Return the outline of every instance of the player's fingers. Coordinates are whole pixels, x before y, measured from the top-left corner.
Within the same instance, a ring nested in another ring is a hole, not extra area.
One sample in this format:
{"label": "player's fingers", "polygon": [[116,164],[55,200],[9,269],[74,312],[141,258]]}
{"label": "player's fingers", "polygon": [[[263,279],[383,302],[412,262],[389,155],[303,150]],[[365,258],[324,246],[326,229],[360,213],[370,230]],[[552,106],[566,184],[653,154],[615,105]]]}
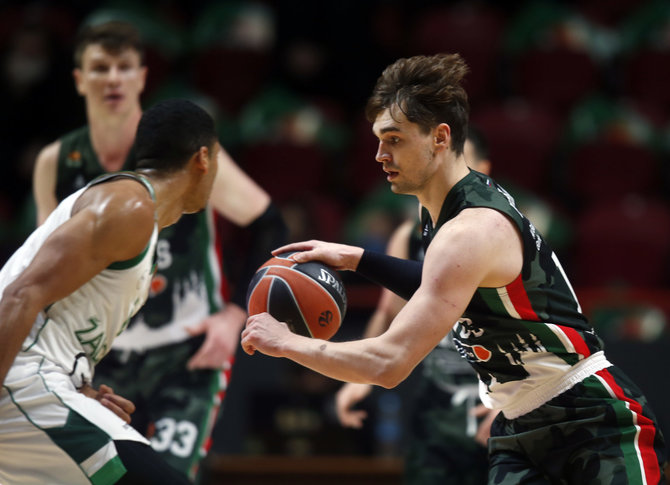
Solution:
{"label": "player's fingers", "polygon": [[286,252],[295,251],[303,251],[311,249],[314,247],[314,241],[302,241],[288,244],[275,249],[271,253],[276,256],[278,254]]}
{"label": "player's fingers", "polygon": [[113,394],[105,394],[101,397],[101,401],[106,400],[110,402],[122,409],[125,413],[130,414],[134,413],[136,408],[133,402],[119,395]]}
{"label": "player's fingers", "polygon": [[103,394],[114,394],[114,390],[110,386],[103,384],[101,384],[98,389],[99,392]]}
{"label": "player's fingers", "polygon": [[123,408],[119,406],[108,397],[106,396],[101,399],[100,401],[102,405],[109,409],[122,419],[127,423],[130,423],[131,421],[130,413],[126,412]]}
{"label": "player's fingers", "polygon": [[340,416],[340,421],[343,426],[352,428],[359,429],[363,426],[363,421],[367,416],[367,412],[362,410],[352,410],[344,413]]}

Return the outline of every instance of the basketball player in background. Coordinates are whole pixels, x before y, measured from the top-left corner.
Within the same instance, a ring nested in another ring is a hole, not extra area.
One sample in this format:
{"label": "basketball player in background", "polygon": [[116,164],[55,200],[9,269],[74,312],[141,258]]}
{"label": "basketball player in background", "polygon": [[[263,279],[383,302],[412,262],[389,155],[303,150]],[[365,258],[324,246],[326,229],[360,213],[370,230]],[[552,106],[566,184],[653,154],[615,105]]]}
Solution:
{"label": "basketball player in background", "polygon": [[399,59],[381,73],[365,111],[379,142],[376,160],[380,163],[394,192],[414,194],[422,207],[422,235],[425,251],[424,262],[405,260],[351,246],[320,241],[305,241],[278,248],[276,252],[301,251],[291,257],[299,263],[317,259],[339,270],[354,270],[409,300],[384,333],[376,337],[346,342],[322,341],[295,334],[267,313],[251,316],[241,337],[244,350],[290,359],[327,376],[344,381],[395,387],[452,331],[457,348],[479,374],[481,400],[488,408],[500,410],[491,427],[488,481],[491,485],[529,483],[592,484],[596,483],[663,484],[662,464],[666,461],[665,443],[647,401],[634,383],[606,359],[602,342],[586,319],[556,255],[530,221],[516,207],[513,198],[489,176],[470,170],[463,155],[469,107],[462,81],[469,68],[457,53]]}
{"label": "basketball player in background", "polygon": [[[96,369],[96,383],[107,385],[136,404],[132,425],[150,438],[152,446],[176,469],[195,477],[201,460],[211,445],[210,435],[225,393],[240,333],[246,318],[246,287],[255,269],[266,260],[272,248],[285,241],[286,227],[268,194],[240,169],[222,148],[219,152],[219,169],[207,210],[182,217],[178,223],[162,231],[157,242],[157,269],[146,304],[115,343],[110,353]],[[143,48],[139,33],[130,23],[113,21],[85,27],[78,37],[74,53],[74,77],[76,89],[85,100],[88,125],[67,134],[43,149],[37,159],[34,177],[34,190],[38,211],[38,223],[42,224],[58,202],[100,174],[132,168],[134,155],[132,150],[137,124],[141,116],[140,96],[144,88],[147,70],[143,63]],[[250,237],[245,268],[230,300],[224,303],[222,293],[223,279],[221,253],[216,240],[213,209],[234,224],[247,228]]]}
{"label": "basketball player in background", "polygon": [[[492,421],[498,413],[479,404],[477,376],[473,369],[459,354],[450,333],[423,359],[417,384],[412,394],[412,412],[408,423],[404,483],[415,485],[445,484],[478,485],[485,483],[488,472],[488,463],[486,447]],[[354,428],[362,427],[367,412],[354,407],[372,392],[371,384],[345,383],[336,395],[336,412],[342,425]],[[420,220],[409,219],[395,230],[389,242],[387,254],[404,259],[423,260]],[[370,319],[364,333],[364,338],[376,337],[385,332],[406,301],[387,289],[383,289],[378,305]],[[490,173],[491,163],[488,157],[488,148],[482,134],[471,125],[464,146],[464,158],[469,167],[486,175]],[[477,416],[483,416],[483,420],[478,423]]]}
{"label": "basketball player in background", "polygon": [[143,436],[127,424],[134,405],[103,386],[97,392],[91,385],[93,369],[147,298],[153,275],[158,231],[178,221],[182,214],[199,212],[206,206],[216,175],[220,149],[212,117],[188,100],[168,100],[147,110],[140,120],[136,137],[137,171],[102,176],[64,200],[13,255],[0,272],[0,482],[4,484],[42,485],[47,484],[189,484],[185,475],[169,467]]}

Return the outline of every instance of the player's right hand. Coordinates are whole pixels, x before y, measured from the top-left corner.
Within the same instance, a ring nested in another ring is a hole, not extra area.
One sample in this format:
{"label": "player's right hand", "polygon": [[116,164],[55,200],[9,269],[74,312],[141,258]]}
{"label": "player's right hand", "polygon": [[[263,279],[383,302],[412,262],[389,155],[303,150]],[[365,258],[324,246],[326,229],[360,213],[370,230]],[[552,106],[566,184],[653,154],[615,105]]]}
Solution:
{"label": "player's right hand", "polygon": [[335,399],[337,416],[340,422],[343,426],[358,429],[362,427],[364,419],[367,417],[367,412],[363,410],[353,409],[353,407],[369,395],[373,387],[369,384],[351,383],[345,383],[337,393]]}

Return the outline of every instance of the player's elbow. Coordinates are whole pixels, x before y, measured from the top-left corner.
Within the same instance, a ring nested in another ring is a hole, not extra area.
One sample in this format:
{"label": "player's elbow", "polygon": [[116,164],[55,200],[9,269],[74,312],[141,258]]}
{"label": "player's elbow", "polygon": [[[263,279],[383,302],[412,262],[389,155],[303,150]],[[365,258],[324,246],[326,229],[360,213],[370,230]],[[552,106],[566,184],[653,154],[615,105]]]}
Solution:
{"label": "player's elbow", "polygon": [[393,358],[386,359],[378,369],[378,371],[375,377],[376,385],[389,389],[396,387],[407,378],[411,371],[411,367],[407,366],[407,361],[398,357],[391,357]]}

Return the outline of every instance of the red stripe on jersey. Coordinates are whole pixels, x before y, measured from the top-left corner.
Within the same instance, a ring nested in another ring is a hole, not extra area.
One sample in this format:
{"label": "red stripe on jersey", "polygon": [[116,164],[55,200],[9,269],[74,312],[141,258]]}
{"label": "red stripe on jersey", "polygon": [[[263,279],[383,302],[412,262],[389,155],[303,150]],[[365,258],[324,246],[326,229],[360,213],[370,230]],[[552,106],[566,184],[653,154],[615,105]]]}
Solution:
{"label": "red stripe on jersey", "polygon": [[580,333],[573,328],[559,325],[557,325],[569,339],[575,349],[576,352],[584,357],[587,357],[591,355],[590,349],[583,338]]}
{"label": "red stripe on jersey", "polygon": [[[230,301],[231,295],[231,291],[230,284],[223,270],[223,248],[221,232],[221,222],[220,217],[215,211],[212,215],[214,222],[214,238],[215,250],[217,257],[217,261],[221,270],[220,275],[221,284],[220,285],[220,295],[224,302]],[[211,208],[207,210],[212,210]]]}
{"label": "red stripe on jersey", "polygon": [[534,311],[524,287],[521,275],[519,275],[513,282],[506,286],[507,293],[515,309],[521,318],[521,319],[533,321],[539,321],[540,319]]}
{"label": "red stripe on jersey", "polygon": [[636,401],[626,396],[623,390],[617,383],[612,375],[606,368],[595,373],[603,378],[615,394],[618,399],[629,403],[629,408],[637,417],[637,424],[640,429],[638,440],[638,444],[642,461],[643,471],[646,477],[646,483],[650,485],[659,483],[660,477],[660,470],[653,444],[656,431],[653,421],[642,414],[642,406]]}

